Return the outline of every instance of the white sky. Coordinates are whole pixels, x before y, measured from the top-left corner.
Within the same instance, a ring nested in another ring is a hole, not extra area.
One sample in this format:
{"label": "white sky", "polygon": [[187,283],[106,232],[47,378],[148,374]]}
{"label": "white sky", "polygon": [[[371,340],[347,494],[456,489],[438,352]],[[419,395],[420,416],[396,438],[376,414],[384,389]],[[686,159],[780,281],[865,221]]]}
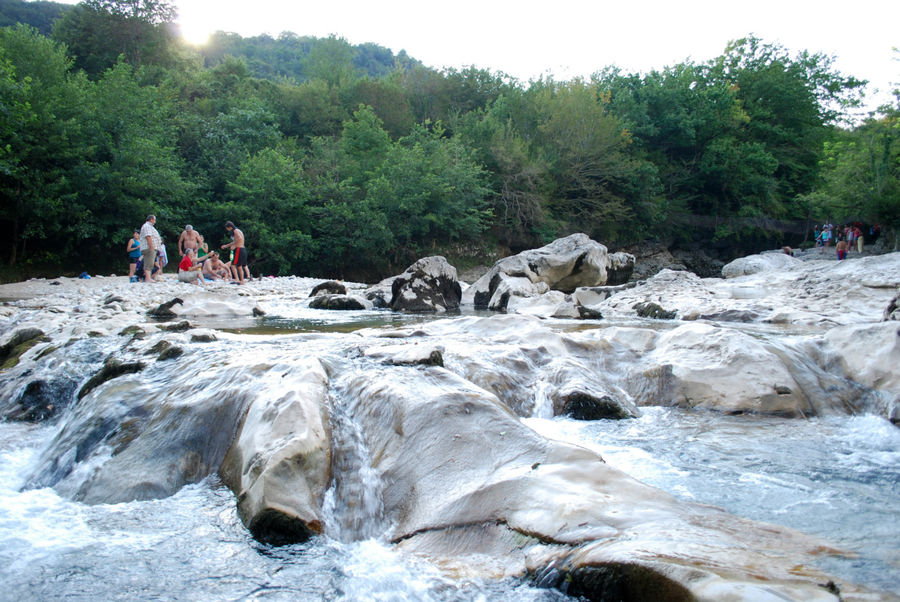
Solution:
{"label": "white sky", "polygon": [[[779,43],[794,53],[803,49],[836,56],[836,67],[843,73],[871,81],[868,91],[883,103],[892,88],[900,85],[900,54],[891,51],[900,45],[900,3],[896,0],[757,0],[751,3],[722,0],[619,0],[613,2],[561,0],[451,0],[445,3],[426,0],[253,0],[176,0],[183,32],[195,42],[216,30],[235,32],[245,37],[267,33],[276,37],[282,30],[321,38],[334,34],[354,44],[372,42],[409,55],[434,68],[473,66],[507,73],[525,82],[551,72],[557,81],[590,74],[610,64],[629,72],[664,68],[689,58],[701,62],[720,55],[729,41],[753,33],[767,42]],[[879,103],[873,97],[868,103],[873,107]]]}

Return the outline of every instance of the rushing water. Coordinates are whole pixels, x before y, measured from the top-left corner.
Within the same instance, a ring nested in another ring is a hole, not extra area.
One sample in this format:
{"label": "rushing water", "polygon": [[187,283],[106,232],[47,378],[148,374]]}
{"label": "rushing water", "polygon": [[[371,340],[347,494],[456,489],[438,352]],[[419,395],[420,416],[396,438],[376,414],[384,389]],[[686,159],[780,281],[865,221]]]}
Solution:
{"label": "rushing water", "polygon": [[[148,599],[209,600],[562,600],[564,595],[519,581],[476,581],[450,576],[425,560],[398,552],[382,540],[381,491],[348,400],[339,381],[332,388],[335,479],[325,496],[326,535],[295,546],[271,547],[253,540],[238,518],[233,494],[212,477],[158,500],[92,506],[70,501],[48,487],[20,491],[37,458],[58,432],[59,421],[36,426],[0,423],[0,600],[83,600]],[[547,417],[539,402],[537,416],[524,422],[544,435],[596,449],[611,465],[685,500],[717,505],[741,516],[788,526],[817,535],[859,556],[824,560],[822,568],[846,579],[900,593],[900,508],[900,431],[885,420],[871,416],[799,420],[723,415],[648,407],[637,420],[585,422]],[[266,349],[275,355],[314,347],[325,354],[345,345],[339,333],[362,329],[411,325],[424,318],[377,312],[348,313],[298,311],[274,301],[265,307],[270,317],[238,323],[208,321],[205,326],[253,334],[314,331],[332,333],[318,341],[289,338]],[[103,359],[103,340],[86,339],[73,349],[83,360],[61,368],[85,375]],[[259,349],[237,345],[238,353],[259,353]]]}
{"label": "rushing water", "polygon": [[708,412],[693,412],[670,408],[642,408],[643,416],[637,420],[580,422],[562,418],[525,420],[530,426],[546,436],[575,443],[597,450],[611,466],[686,500],[716,505],[740,516],[786,526],[819,536],[859,556],[855,558],[828,558],[821,567],[853,582],[868,584],[900,594],[900,466],[900,430],[880,417],[866,416],[801,420],[745,416],[724,416]]}

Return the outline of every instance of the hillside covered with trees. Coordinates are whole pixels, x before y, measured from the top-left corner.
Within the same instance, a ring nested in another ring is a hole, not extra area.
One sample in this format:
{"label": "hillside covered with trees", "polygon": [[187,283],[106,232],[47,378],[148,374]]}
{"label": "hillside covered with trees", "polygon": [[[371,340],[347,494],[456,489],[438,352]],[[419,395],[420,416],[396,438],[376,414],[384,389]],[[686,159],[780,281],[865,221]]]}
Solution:
{"label": "hillside covered with trees", "polygon": [[[174,6],[164,0],[89,0],[61,12],[48,35],[24,23],[0,29],[0,258],[12,278],[55,266],[69,272],[121,265],[125,241],[148,213],[158,214],[160,231],[171,245],[188,222],[217,244],[226,218],[236,222],[247,235],[255,272],[372,279],[399,271],[419,256],[436,252],[471,257],[497,249],[519,250],[579,230],[613,247],[651,239],[714,245],[732,254],[802,239],[771,228],[773,223],[857,220],[880,224],[890,233],[900,226],[900,98],[854,128],[842,123],[843,111],[858,101],[863,82],[834,71],[830,57],[804,51],[797,54],[754,37],[733,41],[718,58],[701,64],[689,61],[641,75],[601,67],[590,80],[519,82],[499,73],[473,68],[438,71],[375,44],[352,46],[339,37],[319,39],[289,34],[248,38],[220,32],[202,49],[187,47],[176,38]],[[23,14],[18,3],[2,0],[0,19]]]}

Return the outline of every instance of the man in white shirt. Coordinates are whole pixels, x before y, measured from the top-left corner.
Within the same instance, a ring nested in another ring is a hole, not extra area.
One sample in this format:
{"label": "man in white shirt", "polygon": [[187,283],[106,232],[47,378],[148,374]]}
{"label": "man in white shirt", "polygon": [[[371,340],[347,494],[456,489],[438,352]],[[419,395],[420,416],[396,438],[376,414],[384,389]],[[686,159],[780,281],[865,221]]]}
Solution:
{"label": "man in white shirt", "polygon": [[140,242],[144,273],[145,282],[152,282],[151,273],[156,260],[156,256],[162,244],[160,235],[155,227],[156,219],[155,215],[150,214],[140,230]]}

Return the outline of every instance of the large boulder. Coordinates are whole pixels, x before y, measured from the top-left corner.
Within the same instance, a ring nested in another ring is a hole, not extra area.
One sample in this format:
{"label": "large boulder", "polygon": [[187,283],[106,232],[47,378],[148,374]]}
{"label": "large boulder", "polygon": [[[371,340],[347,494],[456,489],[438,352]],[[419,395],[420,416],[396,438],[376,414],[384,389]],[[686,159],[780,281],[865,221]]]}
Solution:
{"label": "large boulder", "polygon": [[250,404],[237,436],[226,455],[220,471],[223,481],[236,495],[241,519],[255,537],[261,540],[278,544],[302,541],[323,531],[321,504],[330,476],[331,447],[327,412],[327,377],[318,360],[307,358],[299,365],[287,368],[291,384],[277,396],[259,396]]}
{"label": "large boulder", "polygon": [[436,312],[440,313],[459,308],[462,292],[455,268],[442,256],[433,256],[420,259],[392,281],[392,294],[389,306],[395,311],[424,312]]}
{"label": "large boulder", "polygon": [[804,264],[801,260],[781,252],[770,252],[761,254],[752,255],[736,259],[722,267],[721,274],[723,278],[732,278],[749,275],[772,270],[792,270]]}
{"label": "large boulder", "polygon": [[209,382],[213,357],[198,357],[183,364],[164,381],[148,381],[135,373],[120,376],[92,390],[64,415],[60,432],[41,454],[35,470],[26,480],[26,487],[53,487],[62,495],[88,504],[115,503],[161,498],[172,495],[185,485],[198,482],[217,471],[232,440],[244,406],[250,396],[251,379],[227,366],[215,365],[218,381]]}
{"label": "large boulder", "polygon": [[500,260],[483,276],[468,288],[462,302],[481,308],[502,305],[497,295],[497,289],[505,279],[501,276],[525,279],[534,284],[543,283],[550,289],[570,293],[580,286],[598,286],[606,283],[609,264],[606,246],[591,240],[586,234],[578,233],[557,240],[541,248],[527,251]]}
{"label": "large boulder", "polygon": [[860,325],[840,326],[828,331],[823,338],[822,349],[825,354],[822,358],[825,367],[844,375],[853,381],[878,392],[882,406],[880,413],[896,423],[900,422],[900,349],[900,324],[892,321]]}
{"label": "large boulder", "polygon": [[783,528],[750,522],[711,507],[682,502],[609,466],[593,451],[541,437],[512,414],[491,395],[440,368],[400,369],[387,376],[382,369],[361,372],[348,382],[354,421],[363,426],[362,435],[383,493],[380,515],[389,539],[404,549],[474,572],[480,564],[494,576],[521,574],[524,563],[535,575],[555,566],[573,573],[559,580],[579,583],[589,595],[604,593],[584,571],[604,572],[601,567],[618,567],[619,571],[607,571],[622,592],[661,592],[647,584],[666,585],[669,592],[681,592],[671,599],[743,599],[738,594],[786,599],[836,600],[817,584],[829,579],[813,567],[823,542]]}

